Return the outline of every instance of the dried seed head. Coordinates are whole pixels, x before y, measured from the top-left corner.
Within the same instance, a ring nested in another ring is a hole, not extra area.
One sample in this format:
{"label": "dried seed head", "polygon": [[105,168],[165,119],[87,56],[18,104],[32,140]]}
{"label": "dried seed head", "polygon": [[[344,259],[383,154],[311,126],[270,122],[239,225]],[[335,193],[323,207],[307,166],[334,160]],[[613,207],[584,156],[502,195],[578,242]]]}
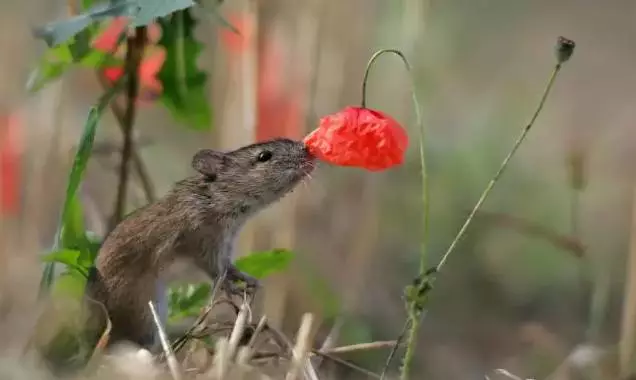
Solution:
{"label": "dried seed head", "polygon": [[560,36],[557,41],[556,52],[557,59],[559,63],[562,63],[568,61],[572,55],[574,49],[576,45],[574,41],[566,38],[562,36]]}

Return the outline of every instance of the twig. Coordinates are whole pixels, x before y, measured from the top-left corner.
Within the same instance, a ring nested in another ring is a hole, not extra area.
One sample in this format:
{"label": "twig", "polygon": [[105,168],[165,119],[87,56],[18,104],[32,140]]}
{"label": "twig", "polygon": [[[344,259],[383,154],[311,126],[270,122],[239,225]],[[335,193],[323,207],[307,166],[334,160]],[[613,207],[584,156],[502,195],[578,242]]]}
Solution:
{"label": "twig", "polygon": [[233,359],[237,350],[239,344],[243,336],[245,329],[248,317],[248,310],[245,302],[241,307],[238,315],[236,319],[229,339],[228,353],[228,357],[231,361]]}
{"label": "twig", "polygon": [[[156,194],[155,189],[147,168],[139,152],[138,145],[133,140],[131,148],[132,161],[134,168],[138,175],[143,188],[147,203],[155,202],[156,198]],[[111,102],[110,105],[111,110],[124,136],[126,131],[125,124],[125,113],[116,102]],[[98,74],[98,79],[103,89],[109,86],[103,75]]]}
{"label": "twig", "polygon": [[266,326],[267,318],[264,316],[262,316],[253,332],[249,342],[248,341],[247,347],[252,348],[253,348],[256,342],[256,340],[258,336],[265,327]]}
{"label": "twig", "polygon": [[292,349],[291,366],[285,378],[287,380],[295,380],[298,376],[303,368],[305,369],[305,373],[308,377],[312,378],[316,377],[315,372],[311,366],[311,364],[307,359],[310,348],[310,334],[313,321],[313,316],[307,313],[303,315],[296,339],[296,343]]}
{"label": "twig", "polygon": [[448,260],[449,256],[455,249],[457,245],[465,233],[468,227],[495,185],[500,178],[507,167],[511,159],[522,143],[542,110],[548,95],[552,87],[558,73],[562,67],[562,63],[557,63],[554,68],[550,76],[542,97],[537,108],[534,113],[531,120],[522,130],[509,153],[504,159],[495,175],[491,179],[459,231],[436,267],[438,273]]}
{"label": "twig", "polygon": [[401,331],[400,334],[396,340],[394,345],[388,356],[380,376],[380,380],[384,380],[385,378],[391,363],[398,349],[404,338],[410,322],[410,319],[407,318]]}
{"label": "twig", "polygon": [[[380,379],[379,375],[369,370],[329,353],[318,350],[311,350],[310,355],[314,357],[318,356],[331,361],[335,363],[361,373],[371,378]],[[273,358],[281,358],[281,354],[278,352],[263,352],[259,353],[256,353],[252,355],[251,359],[256,360],[269,360]]]}
{"label": "twig", "polygon": [[228,355],[229,349],[229,342],[227,338],[223,337],[216,342],[215,349],[213,364],[211,371],[215,372],[216,378],[220,380],[224,378],[229,364],[229,359]]}
{"label": "twig", "polygon": [[[321,352],[326,352],[333,347],[336,343],[339,334],[342,327],[344,323],[344,319],[340,315],[335,321],[327,336],[324,340],[319,350]],[[312,363],[318,370],[322,364],[322,358],[312,358]]]}
{"label": "twig", "polygon": [[143,54],[147,38],[147,32],[144,26],[135,28],[135,35],[127,39],[127,48],[125,66],[125,71],[128,76],[126,103],[126,109],[123,116],[123,124],[124,139],[121,157],[121,162],[116,200],[114,213],[110,227],[111,231],[117,223],[122,220],[126,210],[126,199],[129,176],[130,161],[132,156],[133,140],[133,129],[136,113],[136,106],[138,95],[139,86],[138,79],[138,71]]}
{"label": "twig", "polygon": [[[476,214],[507,167],[514,154],[518,149],[539,116],[556,78],[562,67],[562,64],[570,58],[573,52],[575,45],[573,41],[559,36],[556,50],[557,62],[550,76],[542,96],[536,109],[530,121],[522,130],[509,153],[504,159],[498,170],[492,178],[481,195],[471,212],[435,268],[435,272],[439,272],[445,264],[451,254],[455,249],[458,243],[464,235],[468,227]],[[408,318],[412,320],[408,333],[406,353],[405,353],[400,376],[401,380],[408,380],[409,374],[415,351],[417,334],[421,320],[422,310],[418,302],[413,301],[410,305]],[[422,294],[426,293],[424,287],[431,284],[427,281],[420,281],[416,294]]]}
{"label": "twig", "polygon": [[362,343],[345,346],[331,348],[329,349],[322,349],[316,351],[327,354],[341,354],[354,352],[386,348],[395,346],[396,342],[394,339],[390,341],[379,341],[366,343]]}
{"label": "twig", "polygon": [[181,380],[182,378],[181,372],[178,361],[175,356],[168,341],[167,335],[162,325],[158,314],[152,301],[149,301],[148,304],[153,317],[154,322],[156,326],[159,337],[167,362],[169,368],[171,372],[172,376],[174,380]]}
{"label": "twig", "polygon": [[364,374],[369,377],[376,379],[380,379],[382,377],[377,374],[369,370],[347,361],[340,358],[331,354],[318,351],[313,351],[312,354],[314,355],[318,355],[341,365],[349,368]]}

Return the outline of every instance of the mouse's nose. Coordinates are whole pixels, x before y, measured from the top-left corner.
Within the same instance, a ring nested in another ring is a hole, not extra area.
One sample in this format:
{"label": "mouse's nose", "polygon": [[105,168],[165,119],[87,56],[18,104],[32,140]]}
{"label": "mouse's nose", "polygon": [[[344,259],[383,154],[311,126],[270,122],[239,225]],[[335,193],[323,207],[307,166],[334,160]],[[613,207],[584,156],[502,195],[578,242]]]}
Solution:
{"label": "mouse's nose", "polygon": [[315,158],[311,152],[310,152],[309,148],[305,145],[304,147],[303,145],[302,152],[304,153],[305,157],[311,159]]}

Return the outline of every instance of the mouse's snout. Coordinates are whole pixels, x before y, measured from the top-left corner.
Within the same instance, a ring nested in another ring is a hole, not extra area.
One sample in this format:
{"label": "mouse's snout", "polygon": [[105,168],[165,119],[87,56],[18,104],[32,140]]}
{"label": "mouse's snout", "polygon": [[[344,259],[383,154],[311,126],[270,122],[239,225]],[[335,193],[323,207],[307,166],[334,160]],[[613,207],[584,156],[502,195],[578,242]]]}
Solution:
{"label": "mouse's snout", "polygon": [[303,145],[302,150],[303,158],[309,161],[314,161],[316,157],[312,154],[309,148],[305,145]]}
{"label": "mouse's snout", "polygon": [[315,168],[315,164],[316,158],[310,151],[307,146],[303,145],[302,150],[302,162],[301,160],[303,170],[307,173],[310,173]]}

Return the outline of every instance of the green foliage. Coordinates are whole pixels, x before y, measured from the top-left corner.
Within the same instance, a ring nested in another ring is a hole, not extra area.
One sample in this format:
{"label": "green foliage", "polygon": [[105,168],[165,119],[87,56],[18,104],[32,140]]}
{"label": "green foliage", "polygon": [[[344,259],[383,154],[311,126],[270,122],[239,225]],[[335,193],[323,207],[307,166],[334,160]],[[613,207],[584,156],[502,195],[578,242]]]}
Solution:
{"label": "green foliage", "polygon": [[[62,210],[56,241],[52,252],[58,252],[64,250],[71,250],[80,252],[73,264],[87,269],[92,263],[95,254],[90,250],[91,244],[83,227],[81,206],[78,199],[78,189],[91,154],[93,144],[98,123],[104,111],[121,86],[123,80],[103,95],[96,106],[92,107],[89,113],[69,177],[64,204]],[[48,291],[53,282],[55,259],[46,264],[40,288],[41,292]],[[83,289],[86,270],[82,274],[81,278],[76,276],[72,277],[79,288]],[[70,260],[70,254],[52,257],[61,257],[65,260]],[[68,266],[66,271],[76,271],[75,266]]]}
{"label": "green foliage", "polygon": [[135,27],[147,25],[151,23],[156,19],[165,17],[171,15],[182,13],[183,10],[193,7],[196,3],[191,0],[136,0],[138,9],[132,23]]}
{"label": "green foliage", "polygon": [[212,116],[206,92],[206,86],[207,74],[197,68],[197,59],[202,49],[202,45],[195,39],[194,32],[197,24],[192,15],[190,10],[183,10],[175,13],[168,17],[159,20],[162,30],[162,36],[158,44],[166,49],[166,59],[158,75],[163,87],[162,102],[170,111],[174,118],[195,129],[208,129],[211,125]]}
{"label": "green foliage", "polygon": [[67,72],[71,68],[78,66],[83,68],[94,69],[110,66],[116,66],[121,64],[121,60],[114,57],[108,53],[90,48],[90,42],[95,36],[96,30],[86,30],[62,44],[49,49],[45,53],[40,60],[36,68],[31,74],[27,83],[27,90],[32,93],[40,90],[47,84],[59,78]]}
{"label": "green foliage", "polygon": [[294,253],[290,251],[282,249],[275,249],[267,252],[256,252],[240,258],[235,261],[235,266],[242,271],[258,279],[266,277],[276,272],[279,272],[285,270],[294,258]]}
{"label": "green foliage", "polygon": [[[168,292],[168,300],[169,304],[168,308],[169,322],[173,323],[184,318],[197,316],[210,299],[212,287],[207,283],[199,284],[176,284],[169,287]],[[278,249],[272,251],[252,253],[237,260],[235,264],[239,269],[252,276],[261,279],[274,273],[285,270],[291,262],[294,256],[292,252],[285,250]]]}
{"label": "green foliage", "polygon": [[44,40],[49,47],[54,47],[67,41],[98,22],[122,16],[129,17],[131,25],[136,27],[148,25],[158,18],[164,17],[178,11],[192,7],[196,4],[191,0],[112,0],[108,1],[100,1],[93,5],[94,1],[85,1],[81,4],[87,9],[81,14],[62,21],[50,23],[33,31],[35,36]]}
{"label": "green foliage", "polygon": [[48,263],[59,263],[63,264],[86,277],[89,275],[86,270],[80,263],[81,252],[77,250],[67,249],[62,249],[57,251],[52,252],[45,255],[41,259],[42,261]]}
{"label": "green foliage", "polygon": [[[108,22],[115,17],[126,16],[131,17],[130,26],[142,26],[152,23],[157,18],[165,17],[173,12],[189,8],[196,5],[192,0],[116,0],[104,1],[82,0],[83,13],[63,21],[53,22],[34,30],[34,36],[43,39],[49,48],[45,53],[37,67],[30,76],[27,85],[28,91],[33,92],[39,91],[48,83],[59,78],[72,67],[77,66],[93,69],[99,69],[103,67],[121,65],[121,60],[117,59],[107,52],[103,52],[92,48],[90,44],[101,32],[100,26],[104,21]],[[120,42],[126,37],[124,32],[119,37]]]}
{"label": "green foliage", "polygon": [[122,16],[134,16],[135,12],[135,2],[131,1],[114,0],[107,3],[100,3],[93,6],[88,9],[83,13],[66,20],[50,23],[39,28],[34,31],[35,36],[44,40],[49,47],[55,47],[69,40],[96,23],[115,17]]}
{"label": "green foliage", "polygon": [[168,292],[169,310],[168,314],[169,322],[173,323],[184,318],[198,316],[201,310],[207,303],[211,294],[211,286],[207,283],[199,284],[179,284],[169,287]]}

